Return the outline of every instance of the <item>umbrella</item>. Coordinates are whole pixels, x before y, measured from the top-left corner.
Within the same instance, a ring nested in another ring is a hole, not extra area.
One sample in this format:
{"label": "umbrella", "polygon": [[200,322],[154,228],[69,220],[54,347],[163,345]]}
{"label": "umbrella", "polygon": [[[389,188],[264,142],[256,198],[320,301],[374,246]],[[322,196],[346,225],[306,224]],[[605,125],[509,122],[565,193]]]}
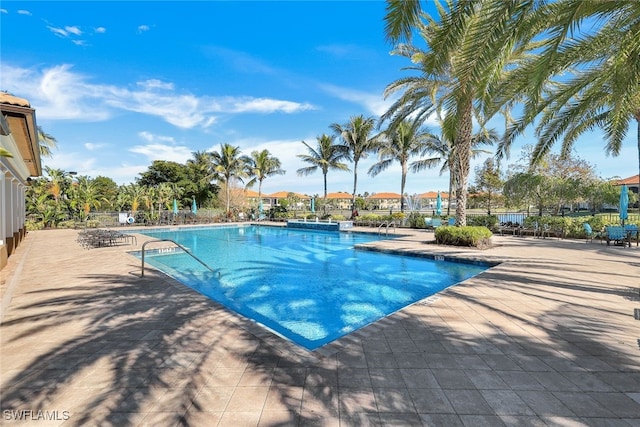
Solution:
{"label": "umbrella", "polygon": [[438,190],[436,201],[436,213],[437,215],[441,215],[442,213],[442,200],[440,192]]}
{"label": "umbrella", "polygon": [[178,206],[177,201],[175,198],[173,201],[173,212],[175,214],[173,215],[178,214]]}
{"label": "umbrella", "polygon": [[623,185],[621,190],[620,197],[619,216],[622,222],[622,225],[624,225],[624,221],[628,218],[628,206],[629,202],[628,189],[627,185]]}
{"label": "umbrella", "polygon": [[191,207],[192,212],[194,215],[197,214],[197,206],[195,198],[193,198],[192,203],[192,209]]}
{"label": "umbrella", "polygon": [[310,209],[311,213],[315,213],[315,198],[311,198],[311,200]]}

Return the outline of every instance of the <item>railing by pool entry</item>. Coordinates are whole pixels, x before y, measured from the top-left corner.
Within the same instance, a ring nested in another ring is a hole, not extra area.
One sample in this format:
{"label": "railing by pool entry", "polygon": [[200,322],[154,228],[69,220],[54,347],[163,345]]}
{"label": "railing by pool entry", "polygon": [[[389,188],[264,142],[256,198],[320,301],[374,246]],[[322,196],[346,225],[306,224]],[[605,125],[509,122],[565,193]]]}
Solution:
{"label": "railing by pool entry", "polygon": [[394,231],[394,234],[396,231],[395,222],[393,221],[384,221],[378,228],[378,234],[381,234],[381,230],[384,226],[385,228],[385,234],[388,234],[389,230],[389,227],[393,227]]}
{"label": "railing by pool entry", "polygon": [[[173,240],[169,239],[155,239],[147,241],[142,244],[141,255],[141,277],[144,277],[145,263],[145,248],[147,244],[161,242],[170,242],[174,244],[182,250],[209,270],[215,273],[215,270],[214,270],[201,260],[190,252],[188,249]],[[167,249],[176,249],[174,248],[161,248],[158,253],[162,253],[173,252]]]}

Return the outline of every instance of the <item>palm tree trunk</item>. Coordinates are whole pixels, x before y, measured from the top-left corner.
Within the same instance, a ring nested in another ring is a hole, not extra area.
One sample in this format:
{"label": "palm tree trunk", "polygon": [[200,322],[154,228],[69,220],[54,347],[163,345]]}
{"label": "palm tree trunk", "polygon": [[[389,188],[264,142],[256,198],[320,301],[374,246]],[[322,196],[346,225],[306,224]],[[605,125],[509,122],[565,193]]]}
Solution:
{"label": "palm tree trunk", "polygon": [[453,178],[451,175],[452,171],[450,169],[449,186],[448,191],[449,191],[448,195],[447,206],[447,216],[450,216],[450,208],[452,197],[453,191]]}
{"label": "palm tree trunk", "polygon": [[323,177],[324,179],[324,201],[323,208],[324,216],[326,216],[327,212],[327,175],[325,172]]}
{"label": "palm tree trunk", "polygon": [[404,197],[404,191],[406,183],[407,167],[407,162],[403,160],[401,167],[402,167],[401,184],[400,200],[401,204],[401,213],[405,212],[404,211],[405,206]]}
{"label": "palm tree trunk", "polygon": [[461,226],[466,226],[466,220],[467,185],[470,167],[470,159],[472,140],[472,104],[469,99],[463,106],[463,110],[459,113],[461,114],[460,125],[456,139],[456,184],[456,225]]}
{"label": "palm tree trunk", "polygon": [[354,182],[352,198],[352,203],[351,207],[352,215],[353,217],[353,213],[355,210],[355,203],[357,187],[357,165],[358,161],[354,162]]}

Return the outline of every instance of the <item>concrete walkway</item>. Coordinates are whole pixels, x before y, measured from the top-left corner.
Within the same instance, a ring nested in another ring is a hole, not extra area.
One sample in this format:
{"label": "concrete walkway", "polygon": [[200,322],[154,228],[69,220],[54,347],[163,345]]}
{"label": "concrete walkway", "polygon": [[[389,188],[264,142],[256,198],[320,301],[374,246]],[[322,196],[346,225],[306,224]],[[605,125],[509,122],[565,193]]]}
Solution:
{"label": "concrete walkway", "polygon": [[397,239],[374,243],[377,248],[503,262],[490,270],[311,353],[289,343],[150,268],[140,278],[140,261],[126,252],[140,248],[140,244],[86,250],[77,243],[75,229],[31,232],[0,274],[3,317],[0,331],[1,425],[70,426],[367,426],[640,426],[640,320],[634,320],[634,309],[640,309],[640,247],[622,248],[574,240],[493,237],[496,247],[486,250],[449,248],[427,243],[434,233],[419,230]]}

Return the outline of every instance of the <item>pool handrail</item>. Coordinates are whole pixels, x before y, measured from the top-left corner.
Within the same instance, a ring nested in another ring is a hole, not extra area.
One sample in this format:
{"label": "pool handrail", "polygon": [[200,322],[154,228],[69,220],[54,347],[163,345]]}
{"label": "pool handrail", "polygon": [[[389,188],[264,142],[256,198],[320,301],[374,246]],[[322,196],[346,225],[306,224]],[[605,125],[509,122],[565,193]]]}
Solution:
{"label": "pool handrail", "polygon": [[382,227],[386,227],[386,231],[385,235],[388,235],[390,225],[391,226],[392,226],[394,230],[394,234],[396,231],[395,221],[384,221],[378,228],[378,234],[381,234],[381,231]]}
{"label": "pool handrail", "polygon": [[141,255],[141,277],[144,277],[145,261],[145,246],[150,243],[163,242],[171,242],[177,246],[193,258],[212,272],[216,273],[212,268],[205,263],[193,254],[186,248],[172,239],[154,239],[145,242],[142,244]]}

